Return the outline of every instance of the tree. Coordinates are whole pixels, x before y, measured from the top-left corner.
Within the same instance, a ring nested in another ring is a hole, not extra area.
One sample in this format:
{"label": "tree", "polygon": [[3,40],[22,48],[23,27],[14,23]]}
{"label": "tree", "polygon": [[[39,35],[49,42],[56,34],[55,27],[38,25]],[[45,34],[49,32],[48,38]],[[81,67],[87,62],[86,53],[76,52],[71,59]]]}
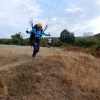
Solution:
{"label": "tree", "polygon": [[60,38],[53,38],[52,41],[52,46],[55,47],[59,47],[63,45],[63,42],[62,44],[61,40],[58,39]]}
{"label": "tree", "polygon": [[72,44],[75,42],[75,37],[73,32],[70,33],[67,29],[66,29],[62,31],[60,35],[60,38],[59,38],[63,43]]}
{"label": "tree", "polygon": [[94,37],[96,37],[100,43],[100,33],[97,34],[95,34]]}
{"label": "tree", "polygon": [[14,37],[12,39],[12,43],[16,45],[20,45],[21,43],[21,42],[18,38]]}
{"label": "tree", "polygon": [[21,32],[17,33],[15,35],[11,35],[12,40],[13,44],[20,45],[24,44],[23,43],[23,34],[22,36]]}

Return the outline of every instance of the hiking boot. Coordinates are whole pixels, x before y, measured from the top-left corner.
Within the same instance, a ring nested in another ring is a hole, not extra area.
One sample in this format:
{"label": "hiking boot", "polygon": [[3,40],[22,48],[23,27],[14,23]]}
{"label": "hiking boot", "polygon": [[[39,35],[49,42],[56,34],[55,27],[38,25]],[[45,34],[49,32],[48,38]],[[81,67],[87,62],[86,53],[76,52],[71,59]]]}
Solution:
{"label": "hiking boot", "polygon": [[37,55],[32,55],[32,60],[36,58],[34,57]]}
{"label": "hiking boot", "polygon": [[32,60],[34,60],[36,58],[32,56]]}

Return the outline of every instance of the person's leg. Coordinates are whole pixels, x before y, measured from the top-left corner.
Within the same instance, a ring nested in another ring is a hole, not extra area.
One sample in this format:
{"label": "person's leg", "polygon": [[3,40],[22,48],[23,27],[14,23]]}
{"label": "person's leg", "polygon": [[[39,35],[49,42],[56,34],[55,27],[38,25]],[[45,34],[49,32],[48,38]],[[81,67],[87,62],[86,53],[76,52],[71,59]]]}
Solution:
{"label": "person's leg", "polygon": [[40,48],[40,39],[36,39],[37,46],[36,53],[38,53]]}
{"label": "person's leg", "polygon": [[33,51],[32,57],[35,57],[37,52],[37,48],[36,41],[35,38],[32,42],[34,48]]}

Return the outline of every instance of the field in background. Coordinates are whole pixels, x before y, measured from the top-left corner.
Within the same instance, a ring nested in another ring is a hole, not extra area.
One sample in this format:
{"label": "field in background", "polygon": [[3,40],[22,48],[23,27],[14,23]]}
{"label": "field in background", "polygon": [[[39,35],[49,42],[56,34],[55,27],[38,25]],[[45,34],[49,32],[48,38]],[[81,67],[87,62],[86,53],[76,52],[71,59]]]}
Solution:
{"label": "field in background", "polygon": [[33,48],[27,46],[21,47],[23,46],[14,46],[0,45],[0,100],[51,100],[100,100],[100,58],[96,58],[90,54],[82,53],[84,52],[70,51],[72,50],[68,51],[66,49],[62,48],[46,48],[40,47],[40,51],[37,55],[37,56],[33,61],[31,58]]}

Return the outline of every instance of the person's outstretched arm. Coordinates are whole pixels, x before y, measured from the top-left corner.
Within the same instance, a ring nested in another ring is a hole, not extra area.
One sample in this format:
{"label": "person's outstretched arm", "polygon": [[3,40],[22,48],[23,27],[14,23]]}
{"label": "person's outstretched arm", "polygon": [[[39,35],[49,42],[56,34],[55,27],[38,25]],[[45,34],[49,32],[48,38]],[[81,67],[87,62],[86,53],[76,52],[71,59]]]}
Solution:
{"label": "person's outstretched arm", "polygon": [[36,33],[36,30],[34,29],[30,31],[26,31],[27,34]]}
{"label": "person's outstretched arm", "polygon": [[47,34],[43,32],[42,31],[42,35],[49,36],[51,35],[49,34]]}

